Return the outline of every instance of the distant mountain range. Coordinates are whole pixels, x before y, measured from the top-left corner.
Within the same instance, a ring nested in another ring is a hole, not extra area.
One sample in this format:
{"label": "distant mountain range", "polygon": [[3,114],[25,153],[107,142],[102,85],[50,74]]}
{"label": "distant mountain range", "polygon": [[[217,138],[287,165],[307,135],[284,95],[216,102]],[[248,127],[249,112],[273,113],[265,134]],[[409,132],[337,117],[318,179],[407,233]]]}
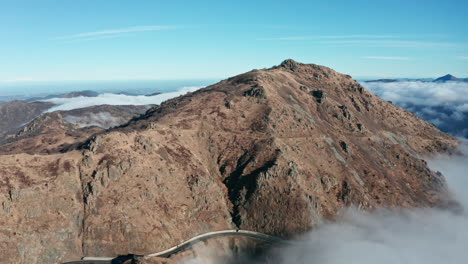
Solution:
{"label": "distant mountain range", "polygon": [[440,82],[453,81],[457,81],[468,82],[468,78],[458,78],[450,74],[447,74],[447,75],[440,77],[434,80],[433,82]]}
{"label": "distant mountain range", "polygon": [[468,78],[458,78],[450,74],[448,74],[441,77],[435,79],[427,78],[417,78],[411,79],[413,78],[384,79],[368,80],[364,82],[368,83],[372,83],[376,82],[387,83],[397,82],[410,81],[431,82],[438,82],[438,83],[450,81],[467,82],[468,82]]}

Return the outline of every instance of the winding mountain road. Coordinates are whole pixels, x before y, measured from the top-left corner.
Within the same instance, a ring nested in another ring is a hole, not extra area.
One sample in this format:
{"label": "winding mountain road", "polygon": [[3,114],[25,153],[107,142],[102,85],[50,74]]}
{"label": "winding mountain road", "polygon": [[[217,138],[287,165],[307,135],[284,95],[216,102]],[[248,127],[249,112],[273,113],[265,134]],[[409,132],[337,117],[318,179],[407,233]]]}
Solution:
{"label": "winding mountain road", "polygon": [[[233,229],[231,230],[227,230],[215,231],[202,234],[189,239],[173,247],[163,251],[137,257],[147,258],[156,257],[168,257],[172,255],[191,248],[194,244],[213,238],[228,236],[239,236],[251,238],[268,242],[272,243],[289,244],[292,242],[278,237],[273,236],[253,231],[241,230],[237,230]],[[66,262],[61,264],[115,264],[122,263],[127,260],[132,258],[134,256],[128,255],[130,256],[110,257],[85,257],[81,260]]]}

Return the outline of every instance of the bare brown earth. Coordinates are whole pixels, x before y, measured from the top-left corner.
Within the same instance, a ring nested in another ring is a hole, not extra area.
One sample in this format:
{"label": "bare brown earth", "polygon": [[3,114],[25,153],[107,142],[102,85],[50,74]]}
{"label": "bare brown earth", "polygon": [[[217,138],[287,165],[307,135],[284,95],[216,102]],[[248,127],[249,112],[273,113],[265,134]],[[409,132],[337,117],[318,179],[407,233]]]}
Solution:
{"label": "bare brown earth", "polygon": [[0,156],[0,255],[13,263],[49,263],[77,259],[83,256],[113,256],[131,253],[144,254],[161,251],[202,232],[236,228],[247,229],[285,237],[289,237],[313,228],[322,219],[333,219],[341,207],[354,206],[366,211],[378,207],[421,207],[444,206],[449,202],[443,177],[429,170],[425,162],[417,155],[448,151],[458,144],[456,139],[441,132],[432,125],[370,93],[349,76],[318,65],[304,65],[288,59],[277,67],[245,73],[192,93],[167,101],[121,127],[104,132],[74,147],[69,146],[49,155],[33,153],[4,154]]}

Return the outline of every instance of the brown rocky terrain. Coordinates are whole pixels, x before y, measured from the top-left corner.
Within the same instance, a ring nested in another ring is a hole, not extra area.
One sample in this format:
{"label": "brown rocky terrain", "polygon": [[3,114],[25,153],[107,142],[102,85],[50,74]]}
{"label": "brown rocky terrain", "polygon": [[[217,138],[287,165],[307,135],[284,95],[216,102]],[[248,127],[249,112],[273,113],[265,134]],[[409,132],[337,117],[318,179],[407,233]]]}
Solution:
{"label": "brown rocky terrain", "polygon": [[47,155],[22,150],[0,156],[0,255],[14,263],[49,263],[77,259],[83,256],[116,256],[130,253],[145,254],[160,251],[202,232],[235,228],[257,231],[287,238],[313,228],[323,219],[334,219],[341,207],[352,206],[365,210],[381,207],[422,207],[445,206],[450,202],[443,177],[429,170],[425,162],[417,155],[449,151],[457,145],[457,141],[411,113],[382,100],[365,89],[350,77],[322,66],[301,64],[287,59],[281,65],[265,70],[256,70],[242,74],[189,94],[168,101],[147,111],[124,126],[106,131],[76,145],[59,148],[56,153]]}

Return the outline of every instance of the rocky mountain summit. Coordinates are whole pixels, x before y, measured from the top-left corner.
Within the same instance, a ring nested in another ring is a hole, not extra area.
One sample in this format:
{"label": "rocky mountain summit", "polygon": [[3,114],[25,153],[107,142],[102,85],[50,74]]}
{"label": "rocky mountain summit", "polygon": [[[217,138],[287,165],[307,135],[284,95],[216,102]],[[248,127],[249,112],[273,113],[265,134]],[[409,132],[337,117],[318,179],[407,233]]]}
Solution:
{"label": "rocky mountain summit", "polygon": [[451,203],[443,176],[430,170],[418,155],[449,151],[458,145],[457,140],[410,113],[379,98],[365,89],[348,75],[340,74],[327,67],[287,60],[277,66],[264,70],[254,70],[222,81],[216,84],[168,101],[147,111],[121,127],[111,129],[52,154],[22,153],[0,155],[0,255],[14,263],[50,263],[76,259],[85,256],[111,256],[157,252],[203,232],[236,228],[256,231],[288,238],[313,228],[324,219],[333,220],[341,208],[351,206],[366,210],[382,207],[422,207],[445,206]]}

